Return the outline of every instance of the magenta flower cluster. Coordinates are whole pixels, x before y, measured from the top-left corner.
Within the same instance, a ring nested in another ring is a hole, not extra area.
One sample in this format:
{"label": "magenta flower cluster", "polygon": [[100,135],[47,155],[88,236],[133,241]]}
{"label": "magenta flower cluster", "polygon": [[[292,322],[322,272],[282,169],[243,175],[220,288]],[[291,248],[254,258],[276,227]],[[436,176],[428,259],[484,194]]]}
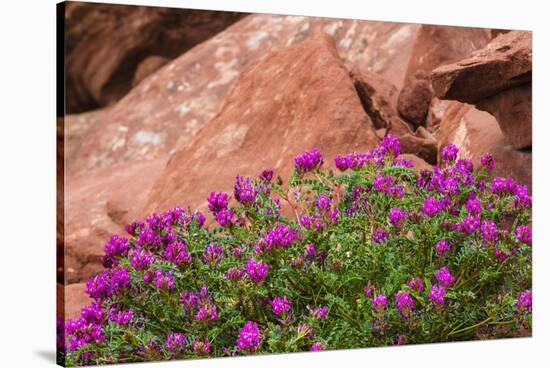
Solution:
{"label": "magenta flower cluster", "polygon": [[382,243],[389,238],[389,234],[385,229],[381,228],[377,228],[374,232],[373,237],[373,241],[378,244],[380,244]]}
{"label": "magenta flower cluster", "polygon": [[314,342],[311,346],[310,350],[314,352],[318,351],[322,351],[326,349],[326,346],[323,344],[319,342]]}
{"label": "magenta flower cluster", "polygon": [[454,278],[447,267],[442,267],[436,274],[435,276],[440,285],[446,289],[450,287],[454,282],[455,280]]}
{"label": "magenta flower cluster", "polygon": [[309,310],[310,314],[313,319],[319,320],[327,318],[329,312],[329,308],[325,306],[319,306],[315,308],[312,308],[308,306],[307,309]]}
{"label": "magenta flower cluster", "polygon": [[493,221],[487,220],[488,221],[483,221],[481,224],[481,234],[484,240],[489,243],[493,243],[497,241],[499,237],[499,233],[496,225]]}
{"label": "magenta flower cluster", "polygon": [[376,191],[385,193],[387,196],[398,199],[402,198],[404,194],[404,188],[399,184],[394,184],[394,177],[390,176],[385,176],[378,174],[375,177],[373,184],[373,189]]}
{"label": "magenta flower cluster", "polygon": [[402,226],[407,217],[407,212],[399,208],[392,208],[390,211],[389,215],[390,217],[390,221],[393,226],[398,228]]}
{"label": "magenta flower cluster", "polygon": [[167,337],[165,345],[165,347],[169,350],[173,352],[176,352],[185,348],[186,344],[186,336],[180,333],[170,333]]}
{"label": "magenta flower cluster", "polygon": [[386,308],[388,304],[387,298],[385,294],[382,293],[377,295],[372,299],[371,304],[372,302],[372,307],[376,310],[382,310]]}
{"label": "magenta flower cluster", "polygon": [[423,281],[418,277],[410,279],[407,283],[408,287],[412,289],[412,290],[423,291],[424,291],[425,287]]}
{"label": "magenta flower cluster", "polygon": [[270,168],[268,169],[266,169],[262,170],[259,176],[259,179],[262,181],[267,182],[271,182],[273,178],[274,173],[274,169]]}
{"label": "magenta flower cluster", "polygon": [[120,267],[115,269],[109,270],[110,269],[105,270],[100,274],[90,279],[86,283],[86,293],[92,298],[96,300],[101,300],[116,295],[120,290],[130,287],[130,276],[128,272],[125,268]]}
{"label": "magenta flower cluster", "polygon": [[429,293],[429,297],[435,305],[441,306],[445,303],[444,299],[446,295],[446,290],[455,282],[455,278],[451,274],[447,267],[443,267],[436,273],[435,277],[439,284],[434,284],[431,288]]}
{"label": "magenta flower cluster", "polygon": [[295,162],[295,168],[296,172],[303,174],[320,168],[324,162],[324,160],[321,154],[317,149],[313,148],[313,149],[295,157],[294,164]]}
{"label": "magenta flower cluster", "polygon": [[441,202],[435,198],[433,197],[428,197],[424,202],[422,206],[422,212],[426,215],[430,217],[434,217],[435,216],[441,211],[442,207]]}
{"label": "magenta flower cluster", "polygon": [[462,231],[466,234],[472,234],[476,232],[480,226],[480,218],[477,216],[468,215],[463,218],[461,226]]}
{"label": "magenta flower cluster", "polygon": [[450,246],[448,242],[445,240],[440,240],[436,245],[436,251],[438,255],[443,256],[450,250]]}
{"label": "magenta flower cluster", "polygon": [[399,311],[404,319],[408,318],[413,309],[415,303],[413,299],[410,294],[404,291],[398,291],[395,296],[396,302],[396,306]]}
{"label": "magenta flower cluster", "polygon": [[528,245],[531,245],[532,241],[532,236],[531,229],[529,226],[521,225],[516,228],[515,232],[514,232],[516,237],[519,241]]}
{"label": "magenta flower cluster", "polygon": [[143,278],[143,282],[152,282],[155,287],[159,289],[170,290],[174,287],[175,282],[173,277],[171,273],[160,270],[154,270],[154,271],[146,273]]}
{"label": "magenta flower cluster", "polygon": [[212,266],[216,266],[221,260],[223,256],[222,253],[222,248],[218,245],[213,243],[209,243],[205,248],[202,256],[201,259],[204,264],[208,264]]}
{"label": "magenta flower cluster", "polygon": [[227,209],[229,202],[228,196],[227,193],[219,192],[220,193],[212,192],[211,192],[209,197],[207,201],[208,201],[208,207],[211,212],[215,214],[216,213],[222,210]]}
{"label": "magenta flower cluster", "polygon": [[69,351],[74,351],[86,345],[94,342],[97,343],[102,343],[105,339],[102,327],[102,325],[96,321],[92,320],[88,320],[83,317],[76,320],[69,320],[65,325],[66,344]]}
{"label": "magenta flower cluster", "polygon": [[441,153],[441,160],[444,162],[451,162],[456,160],[459,150],[457,146],[453,144],[451,144],[445,147],[444,147]]}
{"label": "magenta flower cluster", "polygon": [[481,164],[488,170],[486,171],[491,171],[494,169],[495,161],[492,155],[486,153],[482,155],[481,160]]}
{"label": "magenta flower cluster", "polygon": [[240,329],[238,338],[236,344],[239,349],[247,351],[252,352],[258,349],[261,345],[263,340],[262,337],[261,332],[256,322],[251,321],[247,321],[244,326]]}
{"label": "magenta flower cluster", "polygon": [[[257,177],[236,176],[231,196],[223,192],[211,192],[206,200],[210,213],[208,223],[203,213],[179,206],[125,226],[129,236],[111,236],[105,245],[104,270],[86,282],[86,291],[92,301],[77,318],[57,325],[64,338],[57,341],[69,365],[159,359],[256,354],[275,351],[318,351],[338,347],[362,347],[365,342],[372,346],[458,340],[493,334],[493,322],[501,335],[514,336],[531,328],[532,297],[530,279],[532,231],[530,210],[532,203],[528,188],[509,178],[491,177],[495,159],[485,154],[477,164],[460,157],[457,146],[443,147],[439,164],[429,171],[415,172],[411,161],[400,157],[401,147],[396,137],[389,135],[372,151],[336,156],[335,167],[348,173],[322,172],[323,156],[314,149],[296,157],[288,188],[281,184],[283,172],[275,183],[273,169],[262,170]],[[496,306],[500,312],[487,319]]]}
{"label": "magenta flower cluster", "polygon": [[248,276],[253,282],[258,283],[265,279],[268,275],[269,266],[265,263],[258,260],[252,259],[245,265],[246,272]]}
{"label": "magenta flower cluster", "polygon": [[229,280],[233,282],[235,282],[242,279],[245,273],[245,271],[236,267],[232,267],[232,268],[225,272],[225,277]]}
{"label": "magenta flower cluster", "polygon": [[401,146],[398,138],[391,134],[387,134],[381,141],[379,145],[378,150],[382,152],[383,154],[384,155],[388,153],[394,157],[400,156],[401,152]]}
{"label": "magenta flower cluster", "polygon": [[337,168],[342,171],[349,170],[347,169],[357,170],[361,169],[365,164],[367,162],[368,158],[367,154],[354,152],[347,155],[339,155],[335,157],[334,161]]}
{"label": "magenta flower cluster", "polygon": [[271,229],[258,243],[256,250],[257,253],[261,253],[265,251],[269,252],[270,250],[278,248],[287,248],[299,239],[300,235],[299,231],[286,225],[282,224],[278,224],[275,228]]}
{"label": "magenta flower cluster", "polygon": [[520,293],[516,301],[516,309],[521,313],[527,312],[531,312],[532,310],[532,293],[529,289]]}
{"label": "magenta flower cluster", "polygon": [[207,285],[202,285],[200,292],[196,292],[185,290],[181,293],[180,303],[186,316],[193,316],[194,320],[206,322],[216,320],[218,316],[217,308],[215,304],[213,295],[208,290]]}
{"label": "magenta flower cluster", "polygon": [[198,356],[204,355],[208,355],[211,351],[211,345],[209,339],[204,339],[206,340],[197,340],[193,341],[192,346],[194,354]]}
{"label": "magenta flower cluster", "polygon": [[443,305],[444,303],[444,298],[446,294],[446,292],[445,288],[437,284],[435,284],[430,288],[429,297],[435,305]]}
{"label": "magenta flower cluster", "polygon": [[275,297],[270,303],[272,307],[272,310],[274,314],[280,317],[285,313],[289,312],[293,303],[289,300],[288,300],[286,296],[281,297],[283,298],[277,297]]}
{"label": "magenta flower cluster", "polygon": [[[165,249],[164,253],[164,257],[168,260],[179,266],[184,268],[188,266],[192,263],[192,256],[187,250],[186,244],[183,241],[177,240],[168,244]],[[142,262],[145,262],[146,264],[150,264],[151,260],[142,259]],[[145,255],[146,258],[149,255]],[[142,269],[145,267],[139,267]]]}
{"label": "magenta flower cluster", "polygon": [[258,193],[256,189],[252,184],[250,178],[245,179],[241,176],[237,176],[235,180],[234,189],[234,195],[236,200],[240,203],[245,206],[250,206],[254,205]]}
{"label": "magenta flower cluster", "polygon": [[321,193],[321,195],[314,201],[314,205],[318,212],[319,216],[324,216],[325,218],[329,218],[331,223],[334,223],[338,221],[338,216],[339,212],[338,208],[333,208],[332,203],[332,198],[326,193]]}
{"label": "magenta flower cluster", "polygon": [[133,316],[133,310],[131,309],[125,310],[121,310],[115,306],[113,306],[109,309],[109,313],[108,318],[111,321],[121,325],[125,325],[127,324],[132,320]]}

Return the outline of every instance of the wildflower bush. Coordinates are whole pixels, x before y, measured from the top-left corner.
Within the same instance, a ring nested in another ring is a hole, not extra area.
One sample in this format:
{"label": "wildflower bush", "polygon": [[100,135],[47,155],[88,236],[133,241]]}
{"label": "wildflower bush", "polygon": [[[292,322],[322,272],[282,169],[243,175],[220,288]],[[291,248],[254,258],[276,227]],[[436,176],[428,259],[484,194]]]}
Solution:
{"label": "wildflower bush", "polygon": [[396,158],[400,153],[399,140],[389,135],[372,151],[335,157],[334,161],[341,174],[323,171],[324,157],[315,149],[295,157],[295,170],[286,186],[267,169],[254,179],[237,176],[233,194],[211,192],[208,203],[214,225],[206,227],[204,214],[179,207],[127,225],[128,237],[113,235],[105,246],[104,271],[87,281],[87,292],[94,302],[82,309],[81,317],[60,327],[64,337],[59,339],[60,358],[68,365],[76,365],[325,350],[519,336],[531,333],[531,199],[527,188],[506,177],[488,178],[495,163],[490,155],[483,156],[481,170],[475,172],[471,161],[459,158],[457,147],[451,145],[443,149],[439,165],[432,171],[415,172],[411,161]]}

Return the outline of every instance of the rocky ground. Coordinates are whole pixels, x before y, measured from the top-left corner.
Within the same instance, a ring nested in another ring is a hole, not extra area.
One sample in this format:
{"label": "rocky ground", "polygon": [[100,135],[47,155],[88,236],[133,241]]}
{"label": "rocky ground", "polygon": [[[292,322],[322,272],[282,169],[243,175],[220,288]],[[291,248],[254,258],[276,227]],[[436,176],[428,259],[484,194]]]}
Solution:
{"label": "rocky ground", "polygon": [[[102,108],[58,119],[58,142],[64,147],[65,161],[58,175],[64,185],[59,188],[65,211],[59,211],[58,251],[58,278],[59,302],[64,298],[66,318],[74,317],[87,299],[82,282],[100,270],[104,243],[110,233],[122,233],[124,224],[154,211],[168,209],[177,204],[203,209],[210,190],[231,191],[235,174],[256,175],[263,167],[274,167],[282,177],[289,177],[293,156],[315,146],[329,158],[338,153],[371,149],[387,133],[398,135],[406,155],[426,169],[437,163],[438,150],[451,142],[457,145],[463,155],[477,162],[482,154],[490,151],[498,161],[496,176],[507,175],[531,187],[531,33],[524,32],[274,15],[171,11],[167,12],[139,7],[125,14],[74,8],[68,13],[69,41],[78,44],[68,55],[68,111],[85,111],[92,107]],[[105,18],[109,25],[121,24],[125,27],[120,40],[106,43],[108,28],[89,30]],[[154,48],[165,42],[170,52],[163,53]]]}

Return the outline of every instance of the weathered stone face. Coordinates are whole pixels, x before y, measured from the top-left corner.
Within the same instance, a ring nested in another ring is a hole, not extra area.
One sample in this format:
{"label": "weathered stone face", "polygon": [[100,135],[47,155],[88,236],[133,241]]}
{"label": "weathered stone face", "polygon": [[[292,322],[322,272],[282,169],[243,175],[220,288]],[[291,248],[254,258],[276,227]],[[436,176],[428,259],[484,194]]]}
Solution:
{"label": "weathered stone face", "polygon": [[430,102],[433,96],[429,79],[431,71],[440,66],[458,61],[468,56],[473,52],[486,46],[491,39],[491,33],[488,29],[426,25],[421,25],[416,38],[408,66],[404,85],[399,94],[398,109],[401,116],[415,126],[425,126]]}
{"label": "weathered stone face", "polygon": [[421,70],[407,81],[399,95],[398,104],[398,110],[401,116],[415,126],[423,126],[425,125],[430,103],[432,98],[431,86],[429,80],[429,75],[422,71]]}
{"label": "weathered stone face", "polygon": [[531,147],[532,141],[532,108],[531,103],[532,97],[531,74],[532,45],[531,32],[517,31],[500,34],[495,38],[484,48],[475,52],[469,57],[452,64],[446,65],[438,68],[433,71],[431,76],[433,89],[439,98],[464,102],[474,104],[479,109],[489,112],[495,117],[508,144],[514,149],[525,149]]}
{"label": "weathered stone face", "polygon": [[532,36],[530,32],[522,31],[513,31],[508,33],[501,34],[494,39],[484,48],[475,52],[469,57],[454,63],[442,66],[434,70],[431,76],[432,86],[437,97],[444,99],[456,100],[467,103],[476,103],[481,100],[492,96],[502,91],[531,82],[532,56]]}
{"label": "weathered stone face", "polygon": [[458,27],[434,25],[421,25],[416,38],[406,73],[405,80],[409,79],[419,72],[430,73],[439,66],[445,65],[459,61],[469,56],[474,52],[485,47],[491,40],[491,31],[483,28]]}
{"label": "weathered stone face", "polygon": [[145,78],[152,74],[163,66],[170,62],[170,59],[166,57],[155,55],[151,55],[153,56],[149,56],[139,63],[135,71],[132,82],[132,87],[134,87],[140,83]]}
{"label": "weathered stone face", "polygon": [[210,191],[231,191],[236,174],[255,177],[263,168],[275,168],[276,174],[288,179],[292,170],[294,156],[314,147],[324,153],[327,167],[333,167],[332,160],[336,154],[343,152],[362,151],[375,147],[379,140],[375,134],[372,122],[364,111],[351,79],[338,54],[333,41],[325,34],[319,34],[299,44],[277,50],[243,70],[219,112],[208,125],[201,130],[190,144],[183,147],[174,153],[151,191],[143,214],[168,209],[177,203],[202,208]]}
{"label": "weathered stone face", "polygon": [[347,67],[357,66],[361,69],[377,73],[397,87],[401,88],[414,38],[420,25],[305,17],[253,14],[234,24],[221,33],[186,52],[144,80],[113,106],[83,115],[74,115],[66,118],[69,139],[67,143],[67,165],[68,175],[73,175],[131,160],[148,160],[166,154],[191,142],[196,133],[206,125],[219,110],[225,98],[242,70],[271,51],[301,42],[318,31],[323,31],[335,39],[338,52]]}

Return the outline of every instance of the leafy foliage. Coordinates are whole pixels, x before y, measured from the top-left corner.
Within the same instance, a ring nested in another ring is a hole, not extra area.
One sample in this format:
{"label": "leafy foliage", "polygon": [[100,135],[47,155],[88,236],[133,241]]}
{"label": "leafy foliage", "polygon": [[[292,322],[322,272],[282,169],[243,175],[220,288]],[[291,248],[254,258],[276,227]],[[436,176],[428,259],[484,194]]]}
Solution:
{"label": "leafy foliage", "polygon": [[84,309],[80,318],[61,325],[60,358],[68,365],[75,365],[289,352],[452,341],[518,336],[530,331],[531,292],[531,201],[526,188],[505,177],[486,181],[494,161],[485,155],[482,170],[475,173],[471,161],[457,158],[456,146],[443,150],[442,163],[431,172],[416,172],[411,163],[399,158],[399,142],[389,135],[375,151],[336,157],[336,164],[343,174],[322,171],[323,158],[316,149],[296,158],[296,168],[287,186],[273,180],[273,170],[263,171],[258,179],[237,177],[233,199],[224,193],[211,193],[208,206],[219,226],[204,227],[205,217],[200,213],[178,207],[127,226],[129,238],[113,236],[106,245],[105,272],[87,281],[88,291],[95,303]]}

